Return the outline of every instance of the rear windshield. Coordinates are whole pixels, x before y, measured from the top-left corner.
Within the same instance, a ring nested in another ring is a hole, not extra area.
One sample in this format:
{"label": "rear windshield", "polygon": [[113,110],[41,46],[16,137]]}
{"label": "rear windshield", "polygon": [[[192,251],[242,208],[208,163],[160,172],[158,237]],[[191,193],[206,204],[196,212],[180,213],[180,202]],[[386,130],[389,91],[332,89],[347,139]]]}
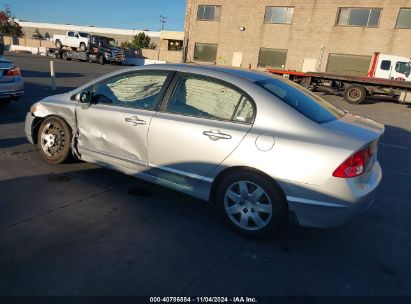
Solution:
{"label": "rear windshield", "polygon": [[335,107],[320,97],[296,84],[294,82],[272,78],[268,79],[256,82],[256,83],[280,99],[300,113],[319,124],[330,122],[340,118],[345,115],[345,112]]}

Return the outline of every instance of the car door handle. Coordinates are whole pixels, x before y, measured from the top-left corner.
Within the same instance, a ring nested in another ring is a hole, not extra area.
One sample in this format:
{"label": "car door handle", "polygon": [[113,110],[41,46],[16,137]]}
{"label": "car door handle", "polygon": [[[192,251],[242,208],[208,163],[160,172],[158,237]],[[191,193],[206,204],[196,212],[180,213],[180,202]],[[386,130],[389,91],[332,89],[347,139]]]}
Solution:
{"label": "car door handle", "polygon": [[125,118],[125,121],[132,124],[134,126],[141,125],[145,125],[146,123],[146,121],[145,120],[141,120],[136,116],[131,116],[133,117],[129,117]]}
{"label": "car door handle", "polygon": [[232,136],[228,134],[222,133],[218,130],[211,130],[209,131],[205,131],[204,130],[203,135],[208,136],[211,140],[226,139],[231,139],[232,137]]}

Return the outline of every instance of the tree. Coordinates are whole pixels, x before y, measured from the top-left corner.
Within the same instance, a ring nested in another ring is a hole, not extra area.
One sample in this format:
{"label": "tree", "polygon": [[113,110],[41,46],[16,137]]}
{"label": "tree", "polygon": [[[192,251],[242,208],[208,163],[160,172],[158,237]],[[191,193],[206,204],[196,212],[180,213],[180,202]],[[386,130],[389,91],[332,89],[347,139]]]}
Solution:
{"label": "tree", "polygon": [[12,36],[16,36],[20,37],[24,35],[23,34],[22,27],[16,22],[15,22],[13,18],[9,17],[9,15],[3,11],[0,11],[0,32],[4,35]]}
{"label": "tree", "polygon": [[156,47],[156,45],[155,44],[151,42],[151,38],[143,32],[138,33],[131,42],[126,42],[122,43],[122,47],[130,48],[134,48],[141,49],[148,48],[155,49]]}
{"label": "tree", "polygon": [[32,36],[32,39],[43,39],[43,35],[41,34],[37,28],[36,29]]}

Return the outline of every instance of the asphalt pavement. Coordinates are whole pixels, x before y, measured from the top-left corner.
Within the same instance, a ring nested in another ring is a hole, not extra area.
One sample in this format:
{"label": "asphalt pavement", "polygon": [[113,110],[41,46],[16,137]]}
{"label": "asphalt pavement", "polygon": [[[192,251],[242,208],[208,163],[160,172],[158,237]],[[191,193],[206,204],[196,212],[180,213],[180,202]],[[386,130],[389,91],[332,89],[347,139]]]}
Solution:
{"label": "asphalt pavement", "polygon": [[55,60],[58,91],[50,90],[49,58],[23,55],[7,56],[22,69],[26,87],[25,97],[0,110],[0,295],[123,295],[170,296],[174,295],[199,296],[257,296],[280,295],[315,296],[330,295],[411,295],[411,106],[384,100],[373,99],[362,105],[348,105],[337,96],[323,95],[326,99],[344,109],[378,120],[386,125],[386,132],[379,146],[379,156],[384,176],[374,204],[366,213],[343,226],[331,229],[295,229],[266,240],[251,240],[232,233],[220,220],[214,207],[193,198],[90,164],[79,162],[57,165],[48,164],[41,160],[36,148],[28,143],[24,135],[24,117],[31,104],[46,96],[67,91],[99,76],[122,67],[83,62]]}

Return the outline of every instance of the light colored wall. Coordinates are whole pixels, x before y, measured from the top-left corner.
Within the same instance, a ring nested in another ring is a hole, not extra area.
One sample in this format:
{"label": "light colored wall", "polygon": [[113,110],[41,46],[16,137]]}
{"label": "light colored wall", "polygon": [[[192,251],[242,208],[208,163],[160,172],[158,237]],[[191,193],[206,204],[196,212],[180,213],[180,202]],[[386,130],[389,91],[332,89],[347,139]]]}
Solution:
{"label": "light colored wall", "polygon": [[[44,36],[48,32],[51,38],[54,35],[62,35],[66,34],[66,30],[57,29],[32,27],[23,27],[23,31],[25,34],[25,36],[30,38],[36,30],[37,29]],[[118,45],[122,45],[120,44],[127,41],[131,41],[134,37],[133,35],[129,35],[112,33],[105,33],[90,31],[86,31],[91,34],[107,36],[107,37],[114,38],[118,43]],[[160,37],[158,36],[151,36],[151,42],[156,43],[154,44],[158,45],[160,41]]]}
{"label": "light colored wall", "polygon": [[184,32],[168,31],[161,31],[160,34],[160,39],[175,40],[183,40],[184,38]]}
{"label": "light colored wall", "polygon": [[[320,59],[320,54],[323,53],[320,70],[325,71],[328,55],[332,53],[363,55],[371,55],[376,51],[389,54],[411,57],[411,29],[395,29],[396,22],[400,8],[411,7],[411,0],[333,0],[241,0],[237,1],[225,0],[188,0],[186,23],[190,27],[185,29],[188,36],[188,61],[193,61],[194,46],[195,42],[212,43],[218,43],[217,64],[231,65],[233,52],[243,52],[242,66],[247,68],[250,63],[253,69],[257,66],[260,47],[283,49],[288,49],[286,68],[290,69],[301,70],[305,57]],[[374,7],[383,8],[379,28],[348,27],[335,26],[338,11],[338,7]],[[286,6],[295,7],[293,22],[291,25],[281,24],[264,24],[265,6]],[[198,4],[222,5],[221,22],[196,21]],[[246,28],[244,32],[239,30],[240,25]]]}
{"label": "light colored wall", "polygon": [[54,43],[50,41],[27,38],[19,38],[7,36],[4,36],[4,44],[7,45],[16,45],[32,47],[37,47],[37,48],[42,47],[46,47],[52,48],[50,47],[55,47]]}
{"label": "light colored wall", "polygon": [[143,49],[142,52],[142,56],[149,59],[167,61],[165,62],[172,63],[181,63],[182,59],[182,52],[180,51],[173,51],[161,50]]}
{"label": "light colored wall", "polygon": [[[181,63],[182,59],[182,51],[171,51],[159,49],[142,49],[141,52],[141,56],[148,59],[165,61],[169,63]],[[45,48],[49,47],[50,48],[55,47],[54,43],[50,41],[25,38],[19,38],[7,36],[4,36],[4,41],[5,45],[15,45],[31,47],[36,48],[41,48],[41,47]]]}

